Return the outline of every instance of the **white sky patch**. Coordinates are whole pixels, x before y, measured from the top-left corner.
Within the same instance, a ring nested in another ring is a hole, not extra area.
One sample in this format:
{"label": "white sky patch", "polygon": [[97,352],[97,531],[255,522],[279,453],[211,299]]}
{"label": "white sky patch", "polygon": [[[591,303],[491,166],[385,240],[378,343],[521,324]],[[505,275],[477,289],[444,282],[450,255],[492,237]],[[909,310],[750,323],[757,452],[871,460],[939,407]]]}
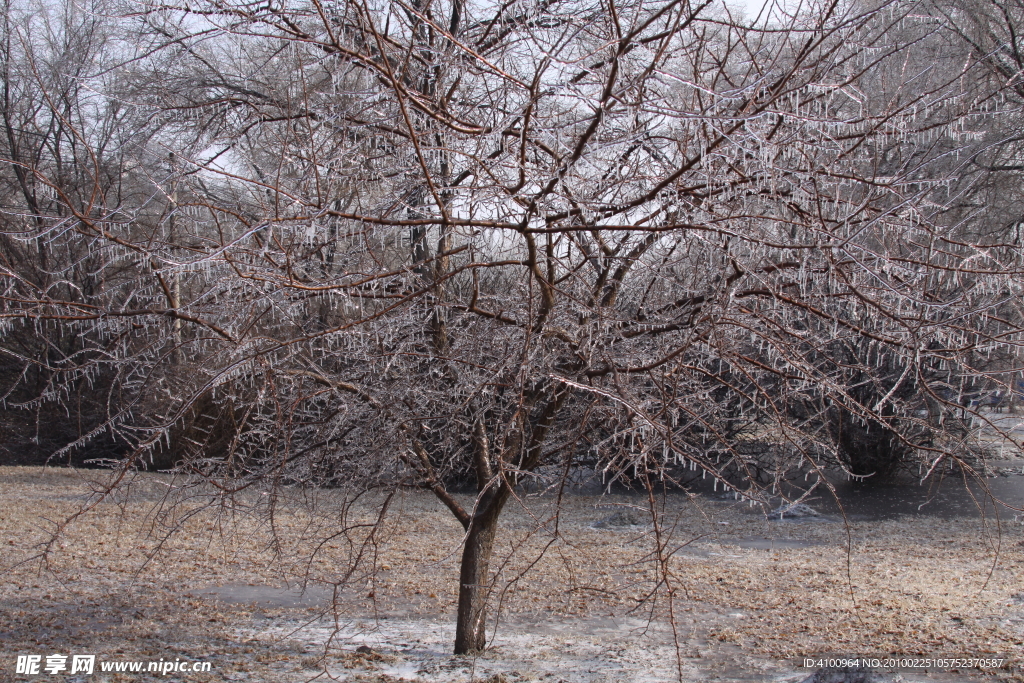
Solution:
{"label": "white sky patch", "polygon": [[724,4],[729,9],[734,12],[738,11],[742,13],[743,17],[747,19],[753,19],[763,12],[767,11],[766,6],[770,7],[774,0],[725,0]]}
{"label": "white sky patch", "polygon": [[794,11],[807,10],[809,3],[805,0],[722,0],[724,6],[732,15],[733,19],[738,19],[747,24],[765,25],[771,21],[784,23],[790,19]]}

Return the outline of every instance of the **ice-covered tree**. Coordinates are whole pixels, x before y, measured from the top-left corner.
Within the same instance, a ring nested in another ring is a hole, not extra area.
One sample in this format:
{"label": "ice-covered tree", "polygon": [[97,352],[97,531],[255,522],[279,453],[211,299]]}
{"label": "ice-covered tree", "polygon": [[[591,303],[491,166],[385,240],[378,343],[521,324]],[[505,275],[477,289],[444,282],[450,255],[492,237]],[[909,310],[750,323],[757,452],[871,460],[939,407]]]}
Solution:
{"label": "ice-covered tree", "polygon": [[[147,50],[124,64],[117,93],[161,124],[148,143],[152,194],[129,201],[62,196],[64,214],[32,215],[4,238],[56,248],[60,234],[105,255],[95,272],[132,272],[82,299],[21,287],[16,265],[7,266],[2,314],[8,330],[53,327],[85,341],[84,366],[117,368],[121,404],[104,426],[131,447],[116,466],[127,470],[169,451],[176,468],[227,491],[285,484],[430,489],[465,529],[455,651],[482,649],[495,536],[502,510],[526,482],[550,483],[582,464],[646,488],[703,472],[756,501],[786,478],[821,482],[828,467],[868,476],[877,461],[856,461],[849,434],[882,433],[887,447],[932,468],[963,457],[964,430],[949,428],[963,412],[979,353],[1015,354],[1020,337],[1021,250],[952,219],[969,160],[984,152],[985,134],[1003,114],[976,58],[935,60],[952,35],[947,21],[914,1],[861,6],[832,2],[742,23],[711,3],[569,0],[538,3],[392,2],[239,3],[220,1],[138,7],[133,19]],[[452,491],[466,480],[476,484],[471,505]],[[60,181],[43,167],[28,169],[58,191]],[[69,377],[88,368],[51,367]]]}

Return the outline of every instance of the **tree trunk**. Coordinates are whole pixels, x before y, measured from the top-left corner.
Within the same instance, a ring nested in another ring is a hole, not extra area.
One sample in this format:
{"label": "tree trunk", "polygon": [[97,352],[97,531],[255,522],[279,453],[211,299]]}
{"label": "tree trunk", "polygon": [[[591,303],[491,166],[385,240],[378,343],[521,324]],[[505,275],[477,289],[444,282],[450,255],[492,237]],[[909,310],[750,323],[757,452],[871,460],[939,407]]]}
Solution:
{"label": "tree trunk", "polygon": [[474,515],[467,533],[461,564],[457,626],[454,651],[456,655],[481,651],[486,643],[486,606],[489,590],[489,566],[494,544],[500,507],[492,505],[490,509]]}

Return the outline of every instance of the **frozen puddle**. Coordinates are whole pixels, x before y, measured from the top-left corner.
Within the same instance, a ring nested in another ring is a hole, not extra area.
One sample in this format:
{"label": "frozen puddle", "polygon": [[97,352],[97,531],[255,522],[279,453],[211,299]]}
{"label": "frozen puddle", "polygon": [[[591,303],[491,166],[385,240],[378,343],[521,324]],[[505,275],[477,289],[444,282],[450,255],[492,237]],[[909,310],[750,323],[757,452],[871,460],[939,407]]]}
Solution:
{"label": "frozen puddle", "polygon": [[825,545],[819,541],[783,539],[756,538],[735,539],[737,540],[722,539],[720,542],[724,544],[736,545],[742,548],[753,549],[775,550],[794,549],[802,549]]}
{"label": "frozen puddle", "polygon": [[740,558],[744,556],[712,551],[706,548],[706,544],[710,542],[729,547],[724,549],[738,548],[777,551],[781,551],[793,549],[805,549],[827,545],[820,541],[796,539],[779,539],[759,537],[749,537],[747,538],[732,538],[702,539],[703,542],[693,543],[681,549],[676,555],[682,559],[697,560],[713,556],[722,556],[734,558]]}
{"label": "frozen puddle", "polygon": [[307,586],[304,590],[301,586],[293,587],[279,587],[238,583],[228,583],[191,591],[188,594],[194,597],[231,604],[250,604],[264,608],[326,607],[332,603],[334,591],[316,586]]}

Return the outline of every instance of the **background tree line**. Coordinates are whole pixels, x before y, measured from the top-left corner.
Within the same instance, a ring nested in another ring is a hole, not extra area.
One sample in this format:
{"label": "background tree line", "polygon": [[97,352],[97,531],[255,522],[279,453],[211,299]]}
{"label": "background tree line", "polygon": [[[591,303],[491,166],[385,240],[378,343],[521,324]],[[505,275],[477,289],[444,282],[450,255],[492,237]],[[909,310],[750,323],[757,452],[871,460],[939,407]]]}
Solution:
{"label": "background tree line", "polygon": [[7,3],[4,22],[0,336],[3,456],[7,462],[99,461],[116,469],[169,468],[221,492],[290,485],[432,490],[465,530],[456,652],[483,648],[490,564],[499,515],[523,484],[558,487],[575,468],[588,467],[648,490],[709,475],[759,503],[785,482],[827,487],[826,469],[870,477],[909,463],[929,471],[955,463],[969,471],[981,452],[971,429],[990,419],[978,400],[1019,378],[1021,330],[1021,5],[908,1],[771,6],[755,20],[713,3],[563,0],[498,4],[425,1],[97,3]]}

